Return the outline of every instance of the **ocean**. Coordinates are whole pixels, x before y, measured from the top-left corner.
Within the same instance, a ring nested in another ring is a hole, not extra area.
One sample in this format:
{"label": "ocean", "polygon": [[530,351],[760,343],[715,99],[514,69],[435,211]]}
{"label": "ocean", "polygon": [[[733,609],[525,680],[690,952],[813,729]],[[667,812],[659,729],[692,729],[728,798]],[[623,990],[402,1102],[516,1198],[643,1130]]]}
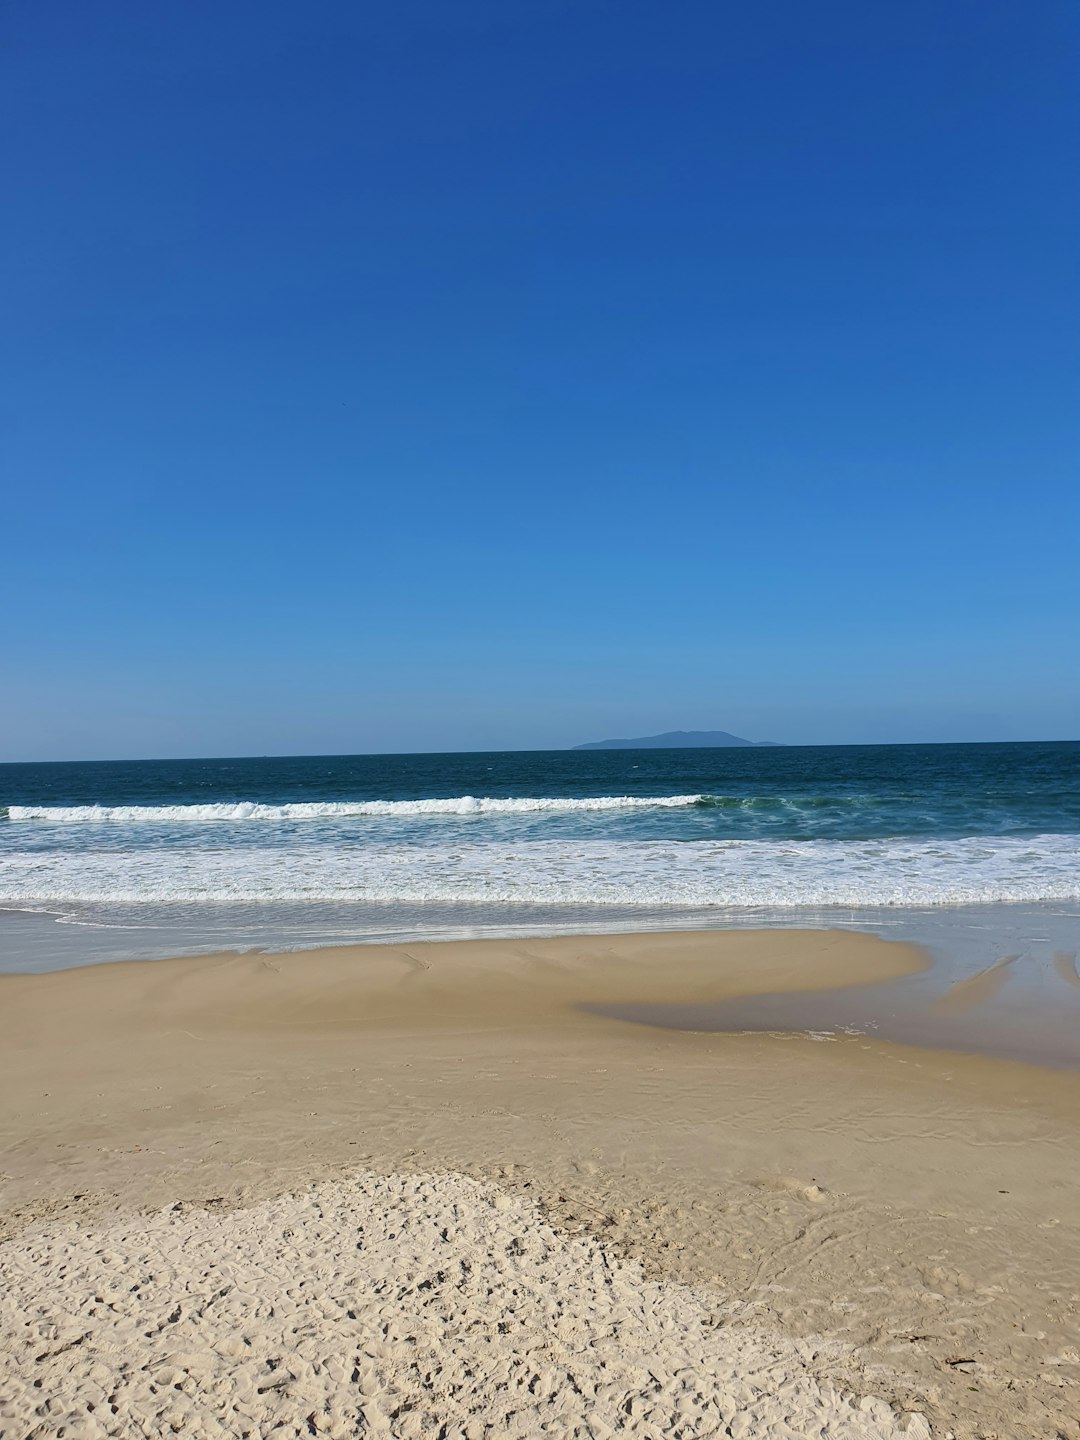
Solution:
{"label": "ocean", "polygon": [[1021,912],[1067,943],[1080,909],[1080,742],[1061,743],[529,752],[27,764],[0,765],[0,967],[11,970],[220,948],[292,948],[354,940],[760,923],[865,924],[923,933],[960,914],[980,928],[990,910],[1014,927]]}

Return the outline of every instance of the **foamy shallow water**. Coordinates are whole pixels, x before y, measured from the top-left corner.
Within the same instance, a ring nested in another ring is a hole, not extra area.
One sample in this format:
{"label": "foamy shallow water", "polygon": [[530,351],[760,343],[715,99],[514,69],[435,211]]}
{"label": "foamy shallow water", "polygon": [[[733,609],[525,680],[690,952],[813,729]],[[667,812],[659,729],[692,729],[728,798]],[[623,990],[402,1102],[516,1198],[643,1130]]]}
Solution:
{"label": "foamy shallow water", "polygon": [[136,836],[123,848],[94,845],[95,824],[82,823],[68,848],[28,851],[10,848],[0,866],[0,905],[87,903],[93,904],[340,901],[362,902],[735,907],[923,905],[1080,900],[1080,836],[970,837],[951,839],[648,841],[502,839],[442,842],[438,836],[406,845],[371,834],[363,840],[321,837],[321,843],[226,844],[207,834],[203,845],[170,844],[168,835]]}

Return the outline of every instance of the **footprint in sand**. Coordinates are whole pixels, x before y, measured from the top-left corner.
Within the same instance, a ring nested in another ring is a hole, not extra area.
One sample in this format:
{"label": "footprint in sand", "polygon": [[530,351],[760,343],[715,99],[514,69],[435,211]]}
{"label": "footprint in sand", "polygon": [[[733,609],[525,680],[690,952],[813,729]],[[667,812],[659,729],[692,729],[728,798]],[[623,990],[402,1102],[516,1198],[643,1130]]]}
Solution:
{"label": "footprint in sand", "polygon": [[1056,952],[1053,958],[1054,967],[1058,975],[1068,984],[1080,989],[1080,974],[1077,970],[1076,956],[1075,952]]}
{"label": "footprint in sand", "polygon": [[1010,967],[1021,956],[1008,955],[976,974],[954,985],[934,1003],[932,1008],[939,1013],[961,1011],[983,1004],[996,996],[1008,977]]}
{"label": "footprint in sand", "polygon": [[791,1176],[777,1176],[773,1177],[764,1177],[751,1182],[756,1187],[797,1194],[809,1201],[820,1203],[826,1199],[828,1191],[814,1181],[807,1182]]}

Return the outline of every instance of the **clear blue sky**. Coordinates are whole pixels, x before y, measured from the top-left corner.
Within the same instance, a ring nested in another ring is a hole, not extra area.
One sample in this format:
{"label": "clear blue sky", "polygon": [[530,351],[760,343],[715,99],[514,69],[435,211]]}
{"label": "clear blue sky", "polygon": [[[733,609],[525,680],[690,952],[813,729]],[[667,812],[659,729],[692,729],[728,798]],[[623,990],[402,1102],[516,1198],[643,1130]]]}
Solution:
{"label": "clear blue sky", "polygon": [[399,0],[306,4],[276,0],[13,0],[3,16],[3,354],[2,759],[539,747],[673,728],[721,728],[786,742],[1057,738],[1080,736],[1080,12],[1070,1],[665,0]]}

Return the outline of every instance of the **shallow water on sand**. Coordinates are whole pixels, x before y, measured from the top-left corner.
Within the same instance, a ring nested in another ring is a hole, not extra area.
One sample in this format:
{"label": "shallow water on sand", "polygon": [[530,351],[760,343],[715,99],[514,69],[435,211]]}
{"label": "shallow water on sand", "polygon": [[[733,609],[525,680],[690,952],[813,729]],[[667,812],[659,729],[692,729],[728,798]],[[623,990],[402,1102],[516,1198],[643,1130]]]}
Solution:
{"label": "shallow water on sand", "polygon": [[983,1054],[1065,1068],[1080,1067],[1080,972],[1078,968],[1080,914],[1051,907],[1001,907],[939,912],[899,912],[854,916],[842,926],[922,945],[931,962],[926,972],[893,982],[815,992],[792,992],[693,1005],[650,1004],[596,1007],[596,1012],[640,1024],[701,1032],[808,1034],[825,1041],[843,1034],[869,1034],[900,1043]]}

